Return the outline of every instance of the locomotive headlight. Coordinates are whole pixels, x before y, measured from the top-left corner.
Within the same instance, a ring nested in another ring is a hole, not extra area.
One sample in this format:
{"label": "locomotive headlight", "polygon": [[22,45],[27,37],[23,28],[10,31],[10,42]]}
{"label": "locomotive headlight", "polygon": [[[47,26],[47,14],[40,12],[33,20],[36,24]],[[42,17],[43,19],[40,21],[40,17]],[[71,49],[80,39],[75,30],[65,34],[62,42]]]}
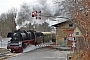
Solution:
{"label": "locomotive headlight", "polygon": [[22,42],[19,42],[19,46],[22,46]]}
{"label": "locomotive headlight", "polygon": [[19,45],[23,44],[21,43],[23,42],[19,42]]}
{"label": "locomotive headlight", "polygon": [[12,41],[8,41],[8,44],[12,43],[10,42]]}

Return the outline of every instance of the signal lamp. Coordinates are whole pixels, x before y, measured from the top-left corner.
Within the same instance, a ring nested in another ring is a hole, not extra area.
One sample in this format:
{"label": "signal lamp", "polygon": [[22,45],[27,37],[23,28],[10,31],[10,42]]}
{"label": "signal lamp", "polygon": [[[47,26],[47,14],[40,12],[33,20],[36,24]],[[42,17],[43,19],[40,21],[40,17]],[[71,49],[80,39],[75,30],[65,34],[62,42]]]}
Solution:
{"label": "signal lamp", "polygon": [[34,11],[33,13],[32,11],[32,17],[36,16],[35,15]]}

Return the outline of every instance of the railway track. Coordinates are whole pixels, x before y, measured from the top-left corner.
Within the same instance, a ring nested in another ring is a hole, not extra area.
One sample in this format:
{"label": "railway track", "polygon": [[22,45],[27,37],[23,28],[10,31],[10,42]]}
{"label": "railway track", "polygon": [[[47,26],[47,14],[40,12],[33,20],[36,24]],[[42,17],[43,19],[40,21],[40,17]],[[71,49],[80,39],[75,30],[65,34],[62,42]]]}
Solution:
{"label": "railway track", "polygon": [[[24,50],[23,53],[12,53],[9,51],[8,50],[5,54],[5,52],[0,54],[0,60],[4,60],[8,58],[17,56],[24,53],[29,52],[33,50],[39,49],[47,47],[48,46],[42,46],[44,47],[40,46],[42,47],[38,46],[37,46],[31,45],[33,46],[28,46],[27,49],[29,50]],[[34,47],[33,48],[33,49],[30,48]],[[37,49],[37,47],[38,47],[38,48]]]}
{"label": "railway track", "polygon": [[0,56],[0,60],[4,60],[8,58],[17,56],[23,53],[7,53],[9,54],[4,54],[1,58]]}
{"label": "railway track", "polygon": [[27,52],[20,55],[19,53],[18,57],[16,54],[13,58],[13,56],[9,58],[5,59],[8,60],[26,60],[24,59],[29,60],[31,60],[29,59],[34,60],[47,60],[45,59],[49,60],[53,59],[51,60],[67,60],[67,55],[63,52],[62,52],[59,50],[45,47],[42,48],[36,49],[32,51]]}

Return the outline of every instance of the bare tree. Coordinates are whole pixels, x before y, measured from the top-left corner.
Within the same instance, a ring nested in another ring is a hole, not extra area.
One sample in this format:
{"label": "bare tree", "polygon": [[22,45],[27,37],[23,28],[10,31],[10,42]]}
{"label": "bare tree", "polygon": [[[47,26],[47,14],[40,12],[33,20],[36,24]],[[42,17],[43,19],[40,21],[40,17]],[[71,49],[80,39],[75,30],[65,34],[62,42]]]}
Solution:
{"label": "bare tree", "polygon": [[2,37],[6,37],[8,32],[9,32],[15,29],[16,27],[15,19],[16,15],[16,10],[14,9],[12,9],[10,10],[6,13],[1,14],[0,19],[0,34]]}
{"label": "bare tree", "polygon": [[21,6],[20,11],[18,13],[17,19],[17,23],[18,25],[22,25],[23,23],[23,22],[27,21],[31,21],[32,20],[31,17],[31,5],[30,7],[27,3],[23,3]]}
{"label": "bare tree", "polygon": [[[80,27],[81,28],[83,29],[81,31],[85,30],[84,31],[83,33],[85,34],[83,34],[85,38],[88,42],[88,46],[90,47],[90,0],[66,0],[66,2],[64,2],[68,5],[64,5],[66,10],[67,10],[71,13],[74,18],[74,20],[73,20],[76,26]],[[90,52],[89,53],[90,49],[89,47],[88,49],[84,49],[85,53],[87,53],[88,56],[89,56]],[[89,57],[88,57],[85,57],[89,59],[88,60],[90,59]],[[83,46],[83,48],[84,48],[84,47]]]}

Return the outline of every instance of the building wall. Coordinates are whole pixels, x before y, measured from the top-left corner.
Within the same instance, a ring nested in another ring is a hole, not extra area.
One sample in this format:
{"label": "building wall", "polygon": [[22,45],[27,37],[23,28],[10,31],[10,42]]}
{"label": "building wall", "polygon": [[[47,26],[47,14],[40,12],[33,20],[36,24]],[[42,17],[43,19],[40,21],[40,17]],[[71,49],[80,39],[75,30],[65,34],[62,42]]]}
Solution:
{"label": "building wall", "polygon": [[66,41],[65,43],[64,37],[68,37],[69,32],[70,33],[69,29],[75,30],[74,29],[74,24],[73,27],[69,27],[69,24],[71,24],[71,21],[66,21],[66,22],[59,24],[56,28],[56,44],[61,44],[63,40],[65,44],[66,43],[67,44],[67,43]]}

